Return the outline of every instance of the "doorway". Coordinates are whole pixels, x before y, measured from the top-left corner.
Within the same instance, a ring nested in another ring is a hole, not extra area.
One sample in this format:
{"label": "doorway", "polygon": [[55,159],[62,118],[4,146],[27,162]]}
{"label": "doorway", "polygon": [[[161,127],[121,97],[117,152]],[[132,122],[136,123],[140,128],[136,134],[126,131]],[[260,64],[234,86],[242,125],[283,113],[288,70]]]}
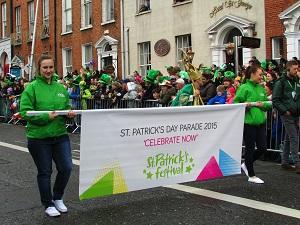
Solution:
{"label": "doorway", "polygon": [[[238,28],[232,28],[225,37],[224,42],[224,44],[233,43],[233,40],[235,36],[243,36],[241,32]],[[225,49],[226,60],[226,64],[234,64],[235,62],[235,52],[232,54],[228,54],[226,50]],[[243,66],[243,50],[244,49],[240,48],[238,50],[238,62],[239,66]]]}

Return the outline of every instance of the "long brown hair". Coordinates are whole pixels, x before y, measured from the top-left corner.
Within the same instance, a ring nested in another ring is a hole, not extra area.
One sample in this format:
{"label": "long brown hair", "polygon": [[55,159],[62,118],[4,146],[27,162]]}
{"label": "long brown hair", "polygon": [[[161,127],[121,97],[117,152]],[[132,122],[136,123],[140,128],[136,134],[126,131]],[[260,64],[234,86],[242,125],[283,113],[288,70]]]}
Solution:
{"label": "long brown hair", "polygon": [[51,55],[43,54],[42,54],[39,59],[37,63],[37,70],[38,74],[40,74],[40,70],[41,64],[44,60],[53,60],[54,63],[54,59]]}

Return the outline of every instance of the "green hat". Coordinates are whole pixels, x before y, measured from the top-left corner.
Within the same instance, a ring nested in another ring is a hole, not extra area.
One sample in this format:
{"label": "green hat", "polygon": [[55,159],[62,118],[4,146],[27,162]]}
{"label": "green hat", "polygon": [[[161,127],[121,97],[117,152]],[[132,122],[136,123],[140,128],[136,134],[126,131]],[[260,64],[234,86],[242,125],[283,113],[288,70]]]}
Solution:
{"label": "green hat", "polygon": [[165,82],[163,81],[167,80],[169,81],[171,78],[168,76],[163,76],[159,77],[159,81],[158,79],[159,83]]}
{"label": "green hat", "polygon": [[187,79],[188,81],[189,77],[189,76],[187,72],[185,71],[180,71],[179,74],[182,79]]}
{"label": "green hat", "polygon": [[220,70],[216,70],[214,73],[214,76],[212,80],[215,82],[215,80],[219,75]]}
{"label": "green hat", "polygon": [[269,64],[269,68],[270,67],[273,69],[277,68],[276,67],[271,61]]}
{"label": "green hat", "polygon": [[220,67],[221,72],[222,71],[225,71],[227,69],[227,65],[226,64],[222,64]]}
{"label": "green hat", "polygon": [[209,74],[211,74],[212,70],[212,68],[208,67],[202,67],[201,69],[202,73]]}
{"label": "green hat", "polygon": [[79,85],[79,84],[82,79],[83,78],[79,75],[74,79],[73,84]]}
{"label": "green hat", "polygon": [[267,70],[267,66],[268,64],[266,60],[265,60],[261,62],[261,67],[265,70]]}
{"label": "green hat", "polygon": [[232,78],[230,79],[235,78],[235,73],[231,71],[227,71],[224,73],[224,77],[230,78]]}
{"label": "green hat", "polygon": [[144,79],[144,81],[154,84],[158,75],[159,75],[160,71],[158,70],[149,70],[147,73],[147,75]]}
{"label": "green hat", "polygon": [[101,84],[110,85],[112,81],[112,77],[110,75],[106,74],[102,74],[101,79],[100,77],[100,82]]}

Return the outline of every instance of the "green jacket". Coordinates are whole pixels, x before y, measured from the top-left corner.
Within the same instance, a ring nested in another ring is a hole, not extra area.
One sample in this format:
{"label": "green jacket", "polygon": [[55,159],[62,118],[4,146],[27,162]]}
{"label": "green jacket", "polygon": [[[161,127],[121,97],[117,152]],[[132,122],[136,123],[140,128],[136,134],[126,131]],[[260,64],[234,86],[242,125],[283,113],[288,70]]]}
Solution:
{"label": "green jacket", "polygon": [[193,101],[190,101],[190,96],[194,94],[192,84],[187,84],[180,90],[179,90],[175,98],[172,102],[171,106],[191,106],[193,105]]}
{"label": "green jacket", "polygon": [[263,104],[263,108],[260,108],[255,106],[248,108],[246,108],[245,120],[244,124],[252,125],[256,126],[264,124],[266,121],[266,115],[265,111],[266,111],[271,108],[271,104],[267,102],[268,100],[265,89],[259,84],[257,84],[250,80],[247,80],[245,84],[241,85],[237,91],[236,95],[234,99],[234,103],[241,103],[260,102],[264,102]]}
{"label": "green jacket", "polygon": [[55,137],[67,134],[67,131],[65,125],[65,116],[59,116],[54,119],[50,119],[48,113],[44,113],[40,115],[34,116],[27,116],[26,113],[28,111],[44,111],[65,110],[70,109],[68,92],[66,90],[63,86],[52,79],[52,81],[49,85],[44,78],[40,76],[37,76],[37,79],[29,84],[25,89],[21,96],[20,109],[21,116],[27,121],[26,134],[28,138],[35,138],[40,139],[50,137]]}
{"label": "green jacket", "polygon": [[[300,116],[300,87],[299,78],[296,78],[292,79],[288,77],[286,76],[288,75],[284,75],[277,80],[273,89],[272,98],[273,103],[274,107],[278,110],[279,114],[283,115],[285,112],[289,111],[295,116]],[[292,93],[294,90],[296,94],[294,98],[293,99]]]}

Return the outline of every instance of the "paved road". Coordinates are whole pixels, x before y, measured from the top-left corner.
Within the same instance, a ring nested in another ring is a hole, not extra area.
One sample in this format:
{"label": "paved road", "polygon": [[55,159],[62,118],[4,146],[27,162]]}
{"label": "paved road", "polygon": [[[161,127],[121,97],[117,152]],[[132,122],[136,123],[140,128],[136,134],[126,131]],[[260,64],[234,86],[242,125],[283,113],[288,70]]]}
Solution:
{"label": "paved road", "polygon": [[[259,161],[256,165],[258,175],[266,181],[265,185],[256,185],[248,184],[245,176],[240,175],[222,179],[204,182],[195,182],[172,186],[171,188],[162,187],[103,198],[83,201],[78,200],[78,179],[79,167],[74,164],[74,170],[67,189],[65,200],[69,207],[70,212],[58,218],[50,218],[46,217],[40,204],[36,182],[36,169],[29,154],[22,151],[26,148],[7,147],[6,143],[22,147],[26,147],[26,140],[23,127],[1,124],[0,125],[0,225],[24,224],[28,225],[53,224],[78,224],[129,225],[164,225],[187,224],[191,225],[198,224],[226,224],[249,225],[272,224],[287,224],[300,225],[300,176],[294,173],[282,171],[276,163]],[[79,135],[71,135],[72,146],[74,159],[79,159]],[[181,191],[185,188],[189,190]]]}

